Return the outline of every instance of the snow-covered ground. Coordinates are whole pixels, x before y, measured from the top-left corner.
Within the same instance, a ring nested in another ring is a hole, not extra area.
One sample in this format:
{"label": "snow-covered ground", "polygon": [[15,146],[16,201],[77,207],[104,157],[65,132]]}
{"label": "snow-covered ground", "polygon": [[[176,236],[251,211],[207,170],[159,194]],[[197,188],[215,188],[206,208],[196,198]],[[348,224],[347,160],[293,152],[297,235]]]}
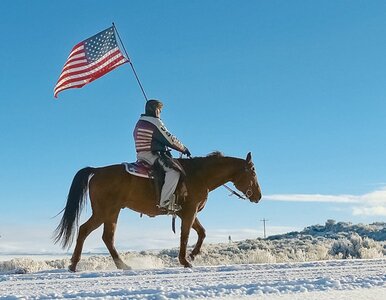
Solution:
{"label": "snow-covered ground", "polygon": [[76,273],[71,273],[64,269],[49,270],[24,274],[4,273],[0,276],[0,299],[55,299],[59,298],[74,299],[182,299],[209,298],[242,299],[334,299],[338,300],[347,299],[375,299],[379,300],[386,299],[386,259],[370,259],[368,260],[335,260],[314,262],[271,264],[246,264],[222,266],[198,267],[192,269],[176,268],[142,269],[127,271],[83,271]]}
{"label": "snow-covered ground", "polygon": [[360,224],[356,225],[328,220],[325,225],[310,226],[299,232],[292,232],[282,235],[218,244],[204,244],[201,253],[194,262],[195,267],[191,269],[181,268],[178,262],[178,248],[155,251],[127,252],[121,254],[124,261],[134,269],[130,271],[117,271],[109,254],[84,254],[79,264],[77,273],[71,273],[67,270],[70,254],[21,255],[7,254],[0,255],[0,299],[142,299],[195,299],[199,298],[252,299],[268,299],[367,300],[386,300],[386,223]]}

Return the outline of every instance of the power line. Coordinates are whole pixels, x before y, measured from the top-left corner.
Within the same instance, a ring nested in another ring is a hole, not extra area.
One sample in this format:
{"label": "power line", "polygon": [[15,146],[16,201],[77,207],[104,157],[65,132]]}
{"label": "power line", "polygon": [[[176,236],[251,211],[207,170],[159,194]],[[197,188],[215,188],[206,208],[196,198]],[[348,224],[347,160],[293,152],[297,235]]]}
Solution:
{"label": "power line", "polygon": [[264,218],[261,220],[259,220],[263,222],[264,232],[264,238],[266,238],[266,222],[270,220]]}

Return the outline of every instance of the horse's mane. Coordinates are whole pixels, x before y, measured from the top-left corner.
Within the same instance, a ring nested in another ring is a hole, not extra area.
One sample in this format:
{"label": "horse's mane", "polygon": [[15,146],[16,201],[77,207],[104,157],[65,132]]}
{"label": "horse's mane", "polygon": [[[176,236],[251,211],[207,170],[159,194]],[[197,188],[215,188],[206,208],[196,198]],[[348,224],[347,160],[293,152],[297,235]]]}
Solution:
{"label": "horse's mane", "polygon": [[217,150],[210,153],[205,156],[193,156],[190,158],[181,158],[177,160],[181,160],[184,161],[199,160],[206,160],[212,158],[217,159],[215,158],[220,158],[225,157],[223,153]]}
{"label": "horse's mane", "polygon": [[223,153],[219,151],[215,150],[217,151],[214,151],[208,154],[206,157],[224,157]]}

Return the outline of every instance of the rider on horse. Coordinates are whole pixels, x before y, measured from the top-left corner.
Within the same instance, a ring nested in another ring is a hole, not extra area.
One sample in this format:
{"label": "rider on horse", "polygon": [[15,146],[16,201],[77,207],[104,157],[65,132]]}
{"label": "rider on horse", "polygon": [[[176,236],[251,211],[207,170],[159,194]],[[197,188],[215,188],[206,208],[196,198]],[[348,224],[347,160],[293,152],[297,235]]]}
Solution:
{"label": "rider on horse", "polygon": [[182,169],[179,165],[175,163],[171,157],[169,147],[190,157],[191,155],[187,147],[182,144],[179,140],[168,131],[160,118],[163,103],[157,100],[147,100],[145,108],[145,114],[142,114],[136,125],[133,133],[137,155],[137,159],[144,161],[151,165],[158,161],[158,162],[165,172],[165,177],[161,192],[159,208],[166,209],[173,198],[173,194],[177,186]]}

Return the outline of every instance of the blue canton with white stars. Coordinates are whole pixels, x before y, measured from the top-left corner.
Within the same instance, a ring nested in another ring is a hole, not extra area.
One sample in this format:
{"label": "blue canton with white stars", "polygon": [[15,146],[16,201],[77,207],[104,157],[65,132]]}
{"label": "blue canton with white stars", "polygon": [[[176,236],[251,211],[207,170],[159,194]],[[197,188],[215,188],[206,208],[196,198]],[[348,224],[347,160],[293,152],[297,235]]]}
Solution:
{"label": "blue canton with white stars", "polygon": [[88,63],[91,63],[99,59],[103,56],[108,52],[117,47],[117,44],[113,27],[111,27],[99,33],[84,41],[85,53]]}

